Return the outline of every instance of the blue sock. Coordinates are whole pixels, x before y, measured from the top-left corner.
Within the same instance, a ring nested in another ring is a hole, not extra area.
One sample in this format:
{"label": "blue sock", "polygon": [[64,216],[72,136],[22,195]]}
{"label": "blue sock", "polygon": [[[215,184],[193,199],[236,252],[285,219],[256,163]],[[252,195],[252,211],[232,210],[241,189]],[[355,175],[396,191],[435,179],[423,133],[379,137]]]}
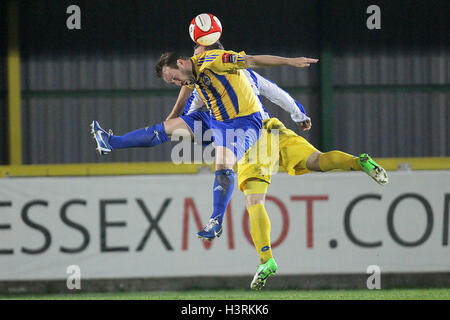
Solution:
{"label": "blue sock", "polygon": [[151,147],[156,146],[165,142],[169,140],[169,139],[165,131],[163,123],[158,124],[153,126],[140,129],[127,133],[122,136],[111,136],[108,141],[112,148],[115,149],[127,148],[136,147]]}
{"label": "blue sock", "polygon": [[217,218],[219,223],[222,224],[223,218],[224,215],[234,189],[234,171],[231,169],[225,169],[221,170],[217,170],[215,173],[215,179],[213,189],[213,207],[214,209],[211,218]]}

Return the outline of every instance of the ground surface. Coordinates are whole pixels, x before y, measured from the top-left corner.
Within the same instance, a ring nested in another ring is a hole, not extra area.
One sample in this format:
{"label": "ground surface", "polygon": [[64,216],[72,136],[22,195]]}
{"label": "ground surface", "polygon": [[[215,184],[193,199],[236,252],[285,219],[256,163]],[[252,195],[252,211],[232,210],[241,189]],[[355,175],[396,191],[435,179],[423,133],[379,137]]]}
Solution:
{"label": "ground surface", "polygon": [[79,299],[86,300],[194,300],[296,300],[395,300],[399,299],[410,300],[426,300],[431,299],[446,300],[450,300],[450,289],[411,289],[385,290],[380,290],[275,290],[264,290],[257,292],[246,290],[189,291],[162,291],[146,292],[124,293],[89,293],[57,294],[12,295],[0,295],[0,299],[24,299],[67,300]]}

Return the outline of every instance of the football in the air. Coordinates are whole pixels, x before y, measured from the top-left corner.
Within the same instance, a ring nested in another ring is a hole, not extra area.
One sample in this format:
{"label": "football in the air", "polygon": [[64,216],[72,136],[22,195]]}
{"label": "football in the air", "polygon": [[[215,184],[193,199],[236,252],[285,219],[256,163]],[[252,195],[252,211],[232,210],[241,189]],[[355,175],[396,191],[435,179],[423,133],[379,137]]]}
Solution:
{"label": "football in the air", "polygon": [[222,26],[220,20],[215,16],[209,13],[203,13],[196,16],[191,22],[189,29],[189,33],[193,41],[198,44],[204,46],[208,46],[213,44],[219,40],[222,34]]}

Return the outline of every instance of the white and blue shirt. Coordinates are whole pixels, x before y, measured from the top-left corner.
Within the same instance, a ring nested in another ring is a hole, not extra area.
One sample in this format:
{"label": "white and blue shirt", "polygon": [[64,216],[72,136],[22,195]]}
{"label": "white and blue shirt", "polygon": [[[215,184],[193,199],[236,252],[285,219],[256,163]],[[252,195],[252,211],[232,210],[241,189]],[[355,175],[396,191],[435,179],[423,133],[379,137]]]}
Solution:
{"label": "white and blue shirt", "polygon": [[[273,82],[263,77],[251,69],[242,69],[241,72],[244,72],[251,85],[251,86],[255,93],[261,101],[261,96],[263,96],[286,111],[291,114],[291,119],[295,122],[303,122],[308,118],[302,105],[288,94],[288,93],[279,87]],[[199,110],[203,107],[204,103],[198,92],[194,89],[191,95],[187,100],[183,115],[188,115]],[[259,111],[263,120],[271,118],[261,102]]]}

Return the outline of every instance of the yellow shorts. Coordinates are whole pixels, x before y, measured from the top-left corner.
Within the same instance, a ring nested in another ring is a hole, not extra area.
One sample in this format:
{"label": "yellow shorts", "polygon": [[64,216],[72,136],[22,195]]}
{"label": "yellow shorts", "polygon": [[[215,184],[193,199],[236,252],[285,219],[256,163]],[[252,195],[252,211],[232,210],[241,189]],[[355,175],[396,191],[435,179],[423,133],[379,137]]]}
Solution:
{"label": "yellow shorts", "polygon": [[279,167],[284,168],[289,175],[300,175],[310,172],[306,167],[306,161],[312,153],[318,150],[305,139],[291,130],[286,128],[282,122],[276,118],[272,118],[263,121],[263,129],[258,142],[249,149],[244,156],[238,163],[238,182],[239,188],[242,192],[248,179],[257,179],[262,180],[270,184],[271,176],[277,172]]}

